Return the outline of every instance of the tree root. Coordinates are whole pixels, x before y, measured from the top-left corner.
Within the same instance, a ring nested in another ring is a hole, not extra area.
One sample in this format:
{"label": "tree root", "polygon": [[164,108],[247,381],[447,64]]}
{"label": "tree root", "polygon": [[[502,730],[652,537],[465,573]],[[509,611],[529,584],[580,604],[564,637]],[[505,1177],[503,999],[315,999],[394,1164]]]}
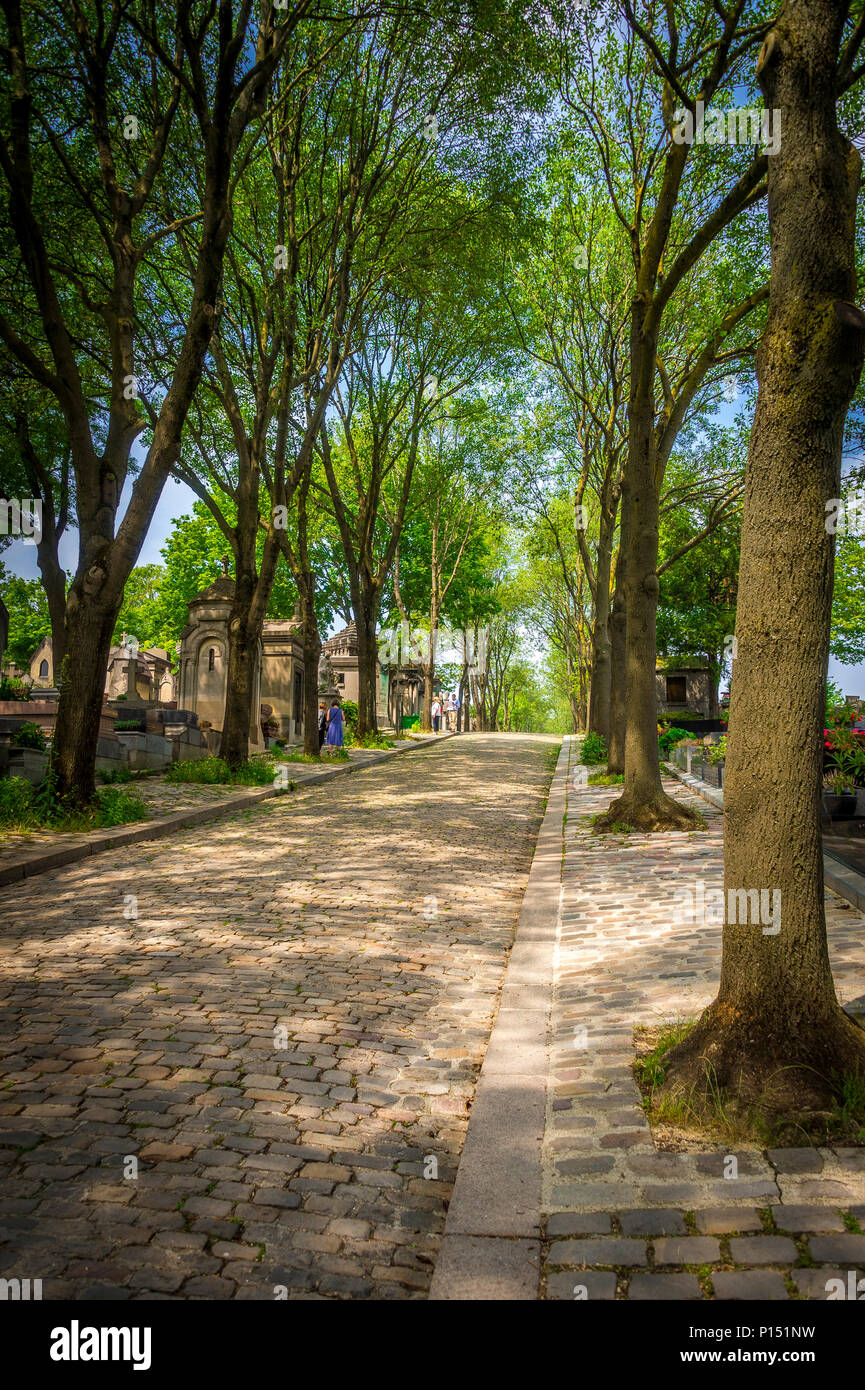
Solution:
{"label": "tree root", "polygon": [[627,825],[633,829],[648,832],[672,830],[691,830],[701,826],[701,819],[697,813],[661,790],[648,800],[634,797],[626,793],[613,802],[606,812],[595,821],[594,830],[597,834],[607,833],[623,825]]}
{"label": "tree root", "polygon": [[666,1055],[664,1080],[658,1092],[672,1096],[688,1095],[691,1104],[703,1102],[708,1110],[724,1102],[753,1109],[767,1118],[825,1112],[837,1104],[841,1076],[865,1076],[865,1030],[839,1007],[832,1008],[821,1019],[800,1020],[797,1026],[789,1026],[769,1012],[749,1016],[730,1005],[716,1000],[704,1013],[692,1031]]}

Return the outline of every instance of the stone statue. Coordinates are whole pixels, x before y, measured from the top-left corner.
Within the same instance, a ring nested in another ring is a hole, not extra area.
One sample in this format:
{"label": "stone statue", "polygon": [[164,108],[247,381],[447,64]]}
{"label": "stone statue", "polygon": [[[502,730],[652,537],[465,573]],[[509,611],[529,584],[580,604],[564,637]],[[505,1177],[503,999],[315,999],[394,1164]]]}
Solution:
{"label": "stone statue", "polygon": [[339,694],[334,671],[327,652],[322,648],[318,669],[318,693],[321,698],[329,698]]}

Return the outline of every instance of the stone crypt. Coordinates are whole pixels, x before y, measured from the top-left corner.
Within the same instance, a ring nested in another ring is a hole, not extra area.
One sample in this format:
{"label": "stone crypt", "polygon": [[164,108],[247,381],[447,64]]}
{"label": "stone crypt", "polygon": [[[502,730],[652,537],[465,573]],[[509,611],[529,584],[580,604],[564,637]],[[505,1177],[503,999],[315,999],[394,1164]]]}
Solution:
{"label": "stone crypt", "polygon": [[[179,647],[178,696],[179,704],[198,713],[199,722],[221,732],[225,705],[228,655],[228,627],[235,586],[233,580],[223,574],[188,603],[189,620],[181,635]],[[263,713],[278,726],[279,735],[289,745],[303,743],[303,689],[304,669],[299,614],[288,620],[265,620],[256,658],[255,683],[249,734],[251,749],[261,750],[264,746],[261,724]]]}

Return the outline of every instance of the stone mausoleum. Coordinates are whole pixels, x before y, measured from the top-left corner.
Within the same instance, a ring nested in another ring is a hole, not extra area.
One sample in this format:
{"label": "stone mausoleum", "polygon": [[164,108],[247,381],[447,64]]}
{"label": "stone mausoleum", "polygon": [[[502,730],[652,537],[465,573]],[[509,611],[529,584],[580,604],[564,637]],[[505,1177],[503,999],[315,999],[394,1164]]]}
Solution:
{"label": "stone mausoleum", "polygon": [[674,719],[678,717],[690,719],[709,718],[712,714],[712,690],[708,662],[692,659],[686,664],[663,663],[659,659],[656,669],[656,687],[659,719]]}
{"label": "stone mausoleum", "polygon": [[[179,647],[178,700],[181,705],[198,713],[199,727],[209,725],[213,730],[222,731],[225,702],[228,658],[228,626],[235,587],[233,579],[221,576],[189,602],[189,620],[181,635]],[[264,745],[261,724],[263,714],[278,728],[278,734],[288,745],[303,742],[303,683],[304,677],[300,619],[297,614],[291,620],[265,620],[256,661],[256,691],[253,699],[249,735],[251,748],[261,750]]]}

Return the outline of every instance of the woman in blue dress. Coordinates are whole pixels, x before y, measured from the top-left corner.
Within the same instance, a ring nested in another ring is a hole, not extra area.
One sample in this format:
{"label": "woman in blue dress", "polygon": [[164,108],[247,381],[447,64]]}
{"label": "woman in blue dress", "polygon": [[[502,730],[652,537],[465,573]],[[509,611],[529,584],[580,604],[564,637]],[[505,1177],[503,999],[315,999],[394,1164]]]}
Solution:
{"label": "woman in blue dress", "polygon": [[342,748],[344,743],[343,728],[343,712],[338,699],[335,699],[328,711],[327,718],[327,731],[325,743],[329,748]]}

